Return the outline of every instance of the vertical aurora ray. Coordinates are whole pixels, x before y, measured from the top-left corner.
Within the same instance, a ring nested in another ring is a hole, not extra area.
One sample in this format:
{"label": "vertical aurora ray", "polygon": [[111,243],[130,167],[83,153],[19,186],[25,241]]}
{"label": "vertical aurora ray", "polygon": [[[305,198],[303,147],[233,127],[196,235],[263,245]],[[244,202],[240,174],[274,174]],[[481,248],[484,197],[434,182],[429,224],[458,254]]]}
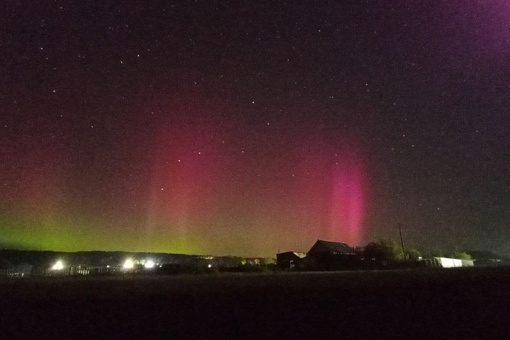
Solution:
{"label": "vertical aurora ray", "polygon": [[158,233],[169,238],[169,242],[178,243],[181,250],[188,250],[198,243],[205,235],[208,225],[212,224],[219,203],[217,199],[222,175],[221,166],[224,160],[220,148],[222,136],[215,127],[209,124],[188,124],[168,122],[161,125],[158,131],[153,155],[148,213],[147,234]]}
{"label": "vertical aurora ray", "polygon": [[302,237],[310,239],[325,238],[336,241],[344,242],[354,246],[360,245],[363,241],[363,226],[366,203],[366,176],[360,148],[350,146],[353,142],[345,142],[341,145],[330,145],[320,137],[307,137],[300,154],[300,164],[298,168],[298,206],[296,210],[296,224],[307,230],[302,233]]}
{"label": "vertical aurora ray", "polygon": [[361,243],[365,202],[365,187],[364,174],[362,168],[352,157],[346,156],[339,163],[338,168],[333,171],[332,185],[330,225],[331,234],[337,239],[352,245],[358,245]]}

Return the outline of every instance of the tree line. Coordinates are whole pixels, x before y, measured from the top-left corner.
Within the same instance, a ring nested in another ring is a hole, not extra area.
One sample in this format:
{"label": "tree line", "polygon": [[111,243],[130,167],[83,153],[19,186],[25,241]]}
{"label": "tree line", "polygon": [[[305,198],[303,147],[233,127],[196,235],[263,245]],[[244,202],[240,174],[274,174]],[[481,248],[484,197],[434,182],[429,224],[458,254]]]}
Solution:
{"label": "tree line", "polygon": [[[359,248],[355,250],[367,260],[386,262],[418,261],[423,257],[422,252],[421,252],[414,248],[404,249],[393,240],[381,239],[383,240],[368,243],[365,247]],[[437,250],[430,251],[425,254],[428,257],[444,257],[467,260],[471,260],[471,256],[467,253],[456,249],[453,251],[445,252],[435,249]]]}

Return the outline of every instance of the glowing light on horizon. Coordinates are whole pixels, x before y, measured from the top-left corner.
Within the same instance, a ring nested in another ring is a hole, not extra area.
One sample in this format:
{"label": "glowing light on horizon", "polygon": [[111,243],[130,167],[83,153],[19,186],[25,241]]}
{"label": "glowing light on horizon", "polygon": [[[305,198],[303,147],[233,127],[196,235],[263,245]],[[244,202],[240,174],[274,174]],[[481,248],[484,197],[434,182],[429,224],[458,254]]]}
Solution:
{"label": "glowing light on horizon", "polygon": [[144,268],[147,269],[151,269],[155,267],[155,262],[151,260],[147,260],[144,265]]}
{"label": "glowing light on horizon", "polygon": [[60,270],[64,269],[64,265],[62,261],[60,260],[59,260],[50,268],[53,270]]}
{"label": "glowing light on horizon", "polygon": [[123,269],[130,270],[128,269],[133,269],[134,267],[134,261],[131,259],[126,259],[126,260],[123,265]]}

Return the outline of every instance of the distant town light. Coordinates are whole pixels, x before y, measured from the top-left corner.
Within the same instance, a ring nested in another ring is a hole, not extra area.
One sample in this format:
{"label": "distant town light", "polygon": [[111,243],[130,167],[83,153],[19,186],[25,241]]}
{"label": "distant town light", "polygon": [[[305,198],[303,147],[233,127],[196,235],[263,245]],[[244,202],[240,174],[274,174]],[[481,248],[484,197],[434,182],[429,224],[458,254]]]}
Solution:
{"label": "distant town light", "polygon": [[154,261],[150,260],[147,260],[144,265],[144,266],[146,269],[150,269],[154,268],[155,264]]}
{"label": "distant town light", "polygon": [[62,270],[64,267],[63,261],[59,260],[50,268],[53,270]]}
{"label": "distant town light", "polygon": [[126,260],[123,265],[123,269],[133,269],[134,267],[134,263],[132,259],[126,259]]}

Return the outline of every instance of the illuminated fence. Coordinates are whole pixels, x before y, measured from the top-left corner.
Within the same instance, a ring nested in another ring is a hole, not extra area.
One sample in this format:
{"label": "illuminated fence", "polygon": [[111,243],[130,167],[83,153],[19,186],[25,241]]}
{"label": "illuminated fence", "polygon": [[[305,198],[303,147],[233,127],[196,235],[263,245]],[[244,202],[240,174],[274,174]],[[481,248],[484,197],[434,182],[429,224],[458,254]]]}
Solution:
{"label": "illuminated fence", "polygon": [[5,277],[27,277],[32,275],[32,265],[24,264],[22,265],[17,265],[6,269],[0,270],[0,276]]}
{"label": "illuminated fence", "polygon": [[122,271],[120,266],[84,266],[81,265],[77,266],[72,266],[69,268],[68,275],[101,275],[110,274],[121,273]]}

